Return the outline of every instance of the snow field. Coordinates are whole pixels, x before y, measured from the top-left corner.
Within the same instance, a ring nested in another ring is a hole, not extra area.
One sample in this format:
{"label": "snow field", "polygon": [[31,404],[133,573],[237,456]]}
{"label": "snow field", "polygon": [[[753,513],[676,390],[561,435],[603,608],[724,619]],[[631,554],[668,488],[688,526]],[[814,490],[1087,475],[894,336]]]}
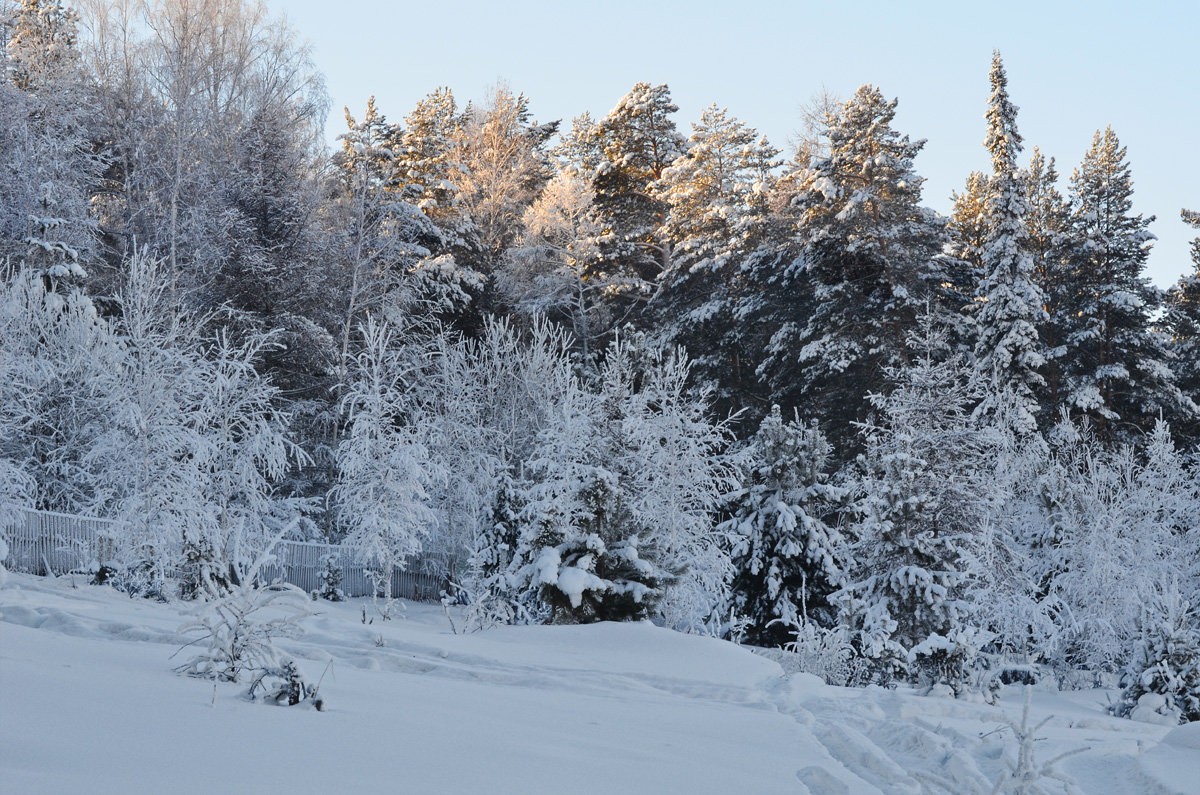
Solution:
{"label": "snow field", "polygon": [[[421,793],[657,792],[850,793],[989,792],[1015,748],[1007,721],[1021,719],[1021,690],[1006,689],[998,706],[896,690],[831,688],[805,673],[785,674],[777,664],[724,641],[672,632],[646,623],[501,628],[455,636],[440,607],[413,603],[394,621],[362,624],[363,600],[314,604],[305,638],[282,643],[314,680],[328,667],[321,686],[327,711],[246,702],[239,686],[213,684],[172,673],[187,655],[175,630],[187,620],[186,606],[134,600],[107,588],[14,573],[0,597],[0,790],[13,793],[104,792],[342,792],[364,787]],[[1175,729],[1109,717],[1102,709],[1110,691],[1034,692],[1033,722],[1055,715],[1037,735],[1039,760],[1080,747],[1090,749],[1060,763],[1082,792],[1187,793],[1200,778],[1200,723]]]}

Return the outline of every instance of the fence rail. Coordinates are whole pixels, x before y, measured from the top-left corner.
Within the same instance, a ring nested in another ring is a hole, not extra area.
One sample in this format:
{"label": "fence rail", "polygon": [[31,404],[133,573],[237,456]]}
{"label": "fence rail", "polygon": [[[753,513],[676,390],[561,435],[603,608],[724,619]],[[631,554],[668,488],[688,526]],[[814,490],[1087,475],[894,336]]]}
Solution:
{"label": "fence rail", "polygon": [[[11,569],[44,576],[91,569],[100,562],[114,560],[121,526],[112,520],[19,508],[1,512],[0,532],[7,540],[10,556],[2,563]],[[325,556],[333,554],[342,573],[341,590],[349,597],[373,595],[376,585],[367,568],[357,559],[355,550],[344,546],[308,542],[280,541],[273,550],[274,562],[265,567],[263,574],[267,580],[281,579],[308,592],[321,589]],[[392,573],[392,596],[419,601],[437,601],[446,585],[445,563],[433,557],[416,556],[407,560],[404,567]]]}

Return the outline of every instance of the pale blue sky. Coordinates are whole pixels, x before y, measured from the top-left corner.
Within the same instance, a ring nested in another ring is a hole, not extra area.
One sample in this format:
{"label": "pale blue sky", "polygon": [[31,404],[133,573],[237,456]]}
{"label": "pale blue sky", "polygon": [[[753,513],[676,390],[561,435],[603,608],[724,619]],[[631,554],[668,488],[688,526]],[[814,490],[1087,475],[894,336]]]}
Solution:
{"label": "pale blue sky", "polygon": [[388,118],[399,121],[423,95],[441,85],[451,86],[460,102],[480,97],[500,78],[528,96],[538,120],[568,119],[586,110],[602,117],[636,81],[667,82],[680,109],[676,123],[685,134],[704,106],[717,102],[782,146],[798,125],[798,107],[824,87],[844,97],[868,81],[900,100],[896,126],[913,137],[929,139],[916,167],[926,179],[925,202],[944,213],[969,171],[988,167],[982,144],[991,50],[1002,50],[1028,153],[1034,144],[1055,158],[1064,183],[1090,144],[1094,130],[1110,124],[1128,149],[1135,182],[1135,211],[1159,216],[1151,228],[1160,237],[1148,273],[1162,287],[1190,268],[1187,243],[1195,233],[1178,220],[1181,206],[1200,210],[1200,58],[1196,51],[1200,0],[994,2],[912,2],[877,0],[806,2],[634,2],[550,3],[530,0],[393,2],[382,0],[269,0],[313,46],[331,95],[330,137],[341,131],[344,104],[359,116],[370,93]]}

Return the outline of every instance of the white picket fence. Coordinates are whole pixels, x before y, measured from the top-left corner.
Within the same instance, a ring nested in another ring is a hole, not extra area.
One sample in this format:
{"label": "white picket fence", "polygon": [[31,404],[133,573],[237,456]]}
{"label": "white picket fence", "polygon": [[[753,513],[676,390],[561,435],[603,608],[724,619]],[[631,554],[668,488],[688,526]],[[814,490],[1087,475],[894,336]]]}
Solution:
{"label": "white picket fence", "polygon": [[[0,526],[0,532],[7,540],[10,556],[2,563],[10,569],[46,576],[90,570],[96,563],[115,559],[120,531],[119,523],[105,519],[18,508],[6,511],[10,518]],[[333,553],[342,572],[341,590],[350,597],[372,595],[376,585],[355,555],[355,550],[337,545],[291,541],[283,541],[276,545],[273,562],[262,573],[267,580],[281,579],[310,592],[320,589],[325,556]],[[435,558],[418,556],[407,560],[403,569],[393,572],[392,591],[394,597],[423,601],[437,601],[446,587],[446,562]]]}

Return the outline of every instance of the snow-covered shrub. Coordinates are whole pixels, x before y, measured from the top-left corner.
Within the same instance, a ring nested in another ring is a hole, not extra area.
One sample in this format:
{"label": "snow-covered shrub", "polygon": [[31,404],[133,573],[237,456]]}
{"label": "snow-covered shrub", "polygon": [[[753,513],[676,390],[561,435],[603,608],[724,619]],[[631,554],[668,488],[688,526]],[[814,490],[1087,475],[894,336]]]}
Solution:
{"label": "snow-covered shrub", "polygon": [[204,603],[196,609],[194,620],[180,627],[180,634],[200,633],[193,642],[205,643],[205,648],[176,670],[191,676],[229,682],[240,682],[247,676],[253,678],[249,695],[254,696],[259,689],[268,690],[272,680],[279,680],[276,693],[299,694],[301,700],[316,692],[303,679],[293,661],[277,648],[276,640],[303,636],[300,620],[310,614],[308,596],[296,586],[280,582],[264,583],[260,572],[272,559],[269,551],[261,553],[251,565],[235,564],[237,584],[227,590],[205,579]]}
{"label": "snow-covered shrub", "polygon": [[1115,715],[1151,722],[1173,724],[1200,720],[1200,607],[1189,603],[1176,586],[1161,591],[1154,600],[1143,608],[1139,624],[1139,641],[1125,677],[1126,681],[1120,700],[1111,708]]}
{"label": "snow-covered shrub", "polygon": [[329,553],[321,557],[322,570],[318,574],[320,585],[319,589],[314,592],[314,597],[334,602],[345,600],[345,595],[341,588],[343,574],[340,562],[340,553]]}
{"label": "snow-covered shrub", "polygon": [[856,685],[866,672],[850,641],[849,635],[843,627],[824,628],[812,622],[806,621],[794,628],[792,640],[783,647],[795,656],[795,663],[798,670],[818,676],[828,684],[838,686]]}
{"label": "snow-covered shrub", "polygon": [[20,468],[0,457],[0,588],[7,582],[7,571],[4,564],[10,554],[6,538],[8,525],[19,518],[21,507],[31,504],[34,485],[32,480]]}

